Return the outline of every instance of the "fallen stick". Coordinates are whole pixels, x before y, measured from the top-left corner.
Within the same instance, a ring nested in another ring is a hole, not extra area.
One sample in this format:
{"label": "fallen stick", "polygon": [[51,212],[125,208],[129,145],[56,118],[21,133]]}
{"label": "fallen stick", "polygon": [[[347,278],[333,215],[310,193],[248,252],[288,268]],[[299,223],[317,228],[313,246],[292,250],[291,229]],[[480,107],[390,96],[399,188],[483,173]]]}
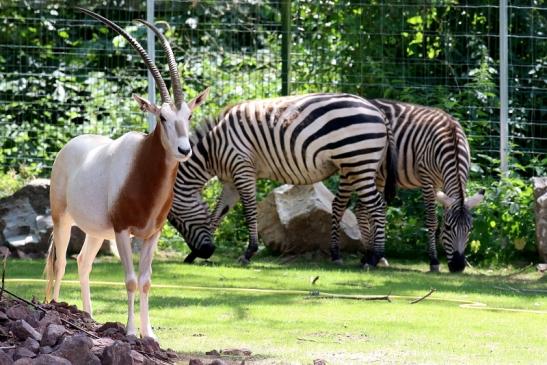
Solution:
{"label": "fallen stick", "polygon": [[307,297],[308,299],[312,298],[325,299],[346,299],[366,301],[374,301],[385,300],[391,303],[391,299],[389,297],[390,294],[382,296],[372,296],[374,295],[366,296],[345,295],[341,294],[321,294],[317,292],[317,294],[311,295]]}
{"label": "fallen stick", "polygon": [[433,288],[428,292],[428,293],[421,297],[417,299],[410,302],[410,304],[415,304],[425,299],[435,292],[437,290]]}

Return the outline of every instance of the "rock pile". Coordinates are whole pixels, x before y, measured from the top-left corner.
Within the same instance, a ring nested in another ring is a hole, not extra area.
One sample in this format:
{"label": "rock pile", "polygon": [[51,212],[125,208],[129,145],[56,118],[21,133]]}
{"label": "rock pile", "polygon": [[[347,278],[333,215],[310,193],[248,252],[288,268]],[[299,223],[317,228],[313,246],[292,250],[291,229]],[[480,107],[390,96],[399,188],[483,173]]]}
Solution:
{"label": "rock pile", "polygon": [[35,304],[36,308],[19,301],[6,298],[5,292],[0,302],[0,365],[48,365],[52,364],[85,365],[141,364],[145,365],[174,363],[178,358],[176,353],[170,350],[163,350],[153,338],[140,339],[134,336],[125,336],[125,326],[119,323],[108,323],[101,325],[95,322],[89,315],[66,303]]}

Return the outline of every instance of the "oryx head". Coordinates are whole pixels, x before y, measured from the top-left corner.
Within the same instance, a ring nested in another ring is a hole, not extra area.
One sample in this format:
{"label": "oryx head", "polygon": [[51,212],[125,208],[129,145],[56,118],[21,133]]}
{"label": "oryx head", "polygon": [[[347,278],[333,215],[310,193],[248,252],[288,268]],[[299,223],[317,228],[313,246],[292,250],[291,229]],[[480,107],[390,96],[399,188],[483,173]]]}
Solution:
{"label": "oryx head", "polygon": [[153,25],[143,20],[136,20],[152,30],[158,37],[167,56],[174,99],[173,102],[166,85],[157,67],[140,44],[120,26],[98,14],[82,8],[77,9],[98,20],[125,38],[128,42],[140,55],[154,79],[161,96],[162,104],[158,106],[137,95],[133,95],[141,110],[149,112],[156,116],[157,121],[155,132],[160,132],[162,144],[169,155],[180,161],[186,161],[191,156],[191,148],[189,140],[189,123],[193,110],[203,103],[208,96],[209,88],[206,89],[188,103],[184,101],[180,78],[173,52],[168,41],[161,31]]}

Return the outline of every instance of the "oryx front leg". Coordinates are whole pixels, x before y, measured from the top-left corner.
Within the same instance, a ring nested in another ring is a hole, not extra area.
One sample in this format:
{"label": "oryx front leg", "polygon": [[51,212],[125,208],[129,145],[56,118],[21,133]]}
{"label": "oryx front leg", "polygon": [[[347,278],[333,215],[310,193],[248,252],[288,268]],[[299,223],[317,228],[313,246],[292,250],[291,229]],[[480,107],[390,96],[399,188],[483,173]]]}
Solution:
{"label": "oryx front leg", "polygon": [[83,305],[83,310],[92,316],[92,308],[90,294],[89,276],[92,269],[93,262],[102,244],[103,239],[89,236],[91,235],[86,235],[84,243],[80,252],[77,258],[78,272],[80,283],[81,294]]}
{"label": "oryx front leg", "polygon": [[116,232],[115,236],[117,248],[124,268],[125,276],[125,283],[127,291],[128,301],[128,314],[127,327],[126,329],[127,335],[136,335],[136,330],[134,318],[134,306],[135,294],[137,290],[137,280],[133,265],[132,256],[131,241],[129,231],[125,230],[126,231]]}
{"label": "oryx front leg", "polygon": [[139,279],[140,301],[140,329],[141,337],[150,337],[155,338],[149,319],[149,314],[148,297],[151,285],[151,278],[152,270],[151,266],[154,254],[161,231],[161,229],[151,237],[145,240],[144,241],[141,250],[139,269]]}

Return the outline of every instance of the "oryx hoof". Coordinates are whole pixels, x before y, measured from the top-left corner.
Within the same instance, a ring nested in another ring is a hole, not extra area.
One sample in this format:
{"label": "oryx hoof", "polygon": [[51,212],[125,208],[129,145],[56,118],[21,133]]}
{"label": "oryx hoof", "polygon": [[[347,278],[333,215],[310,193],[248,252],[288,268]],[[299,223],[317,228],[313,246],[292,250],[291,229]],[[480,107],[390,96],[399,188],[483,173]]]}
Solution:
{"label": "oryx hoof", "polygon": [[439,273],[440,271],[440,265],[438,264],[434,265],[430,265],[430,269],[429,272],[432,273]]}
{"label": "oryx hoof", "polygon": [[250,264],[250,260],[248,259],[243,255],[238,258],[238,262],[243,266],[248,266]]}
{"label": "oryx hoof", "polygon": [[381,257],[383,258],[380,258],[377,264],[377,267],[386,268],[390,266],[386,258],[385,257]]}

